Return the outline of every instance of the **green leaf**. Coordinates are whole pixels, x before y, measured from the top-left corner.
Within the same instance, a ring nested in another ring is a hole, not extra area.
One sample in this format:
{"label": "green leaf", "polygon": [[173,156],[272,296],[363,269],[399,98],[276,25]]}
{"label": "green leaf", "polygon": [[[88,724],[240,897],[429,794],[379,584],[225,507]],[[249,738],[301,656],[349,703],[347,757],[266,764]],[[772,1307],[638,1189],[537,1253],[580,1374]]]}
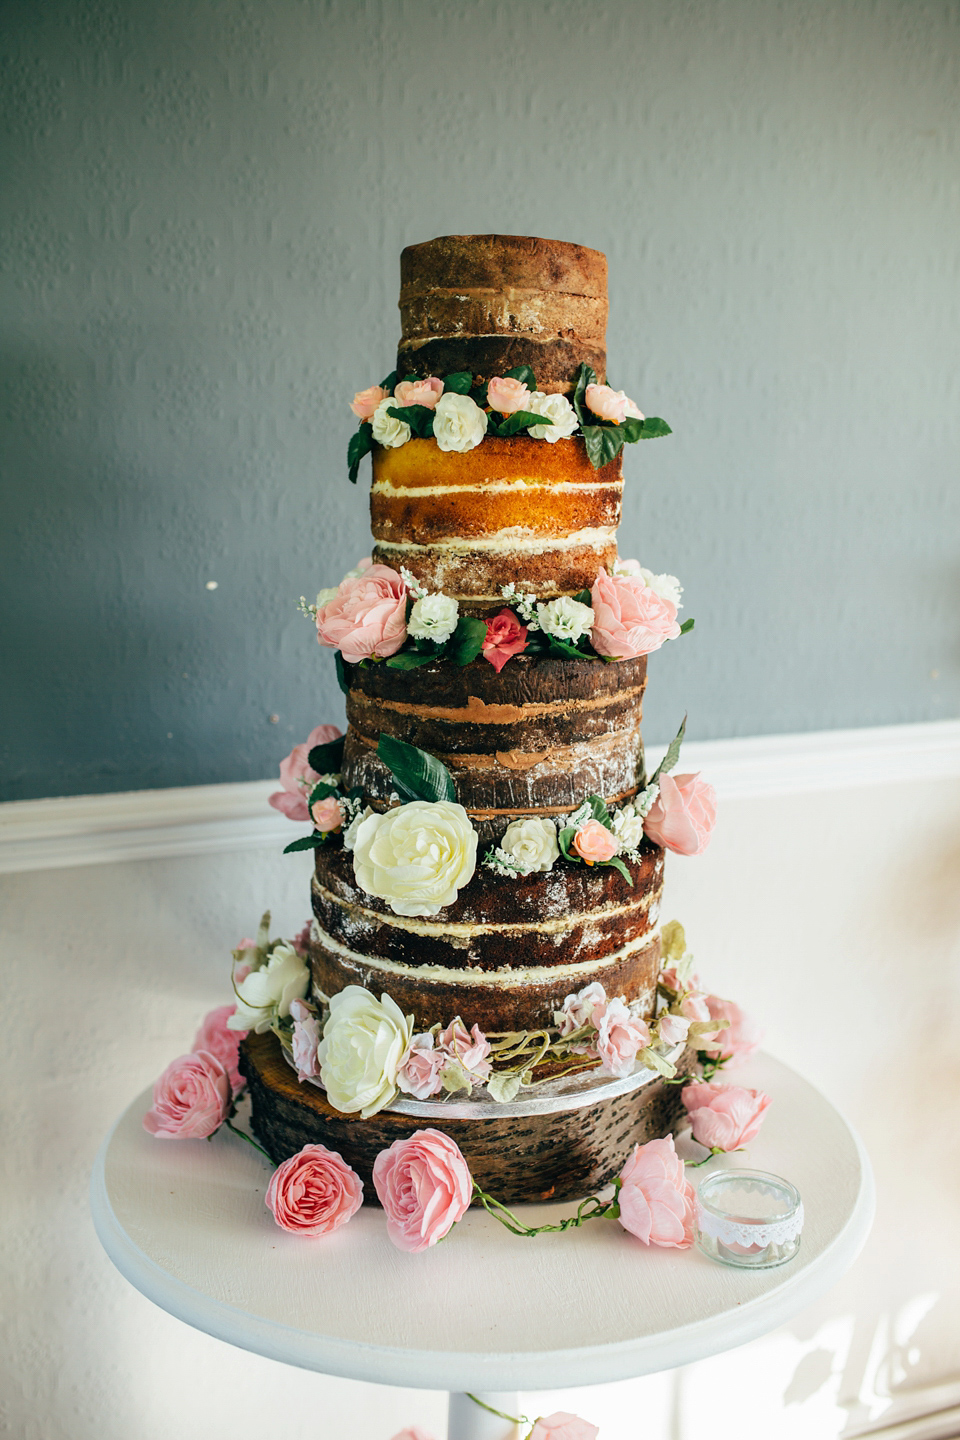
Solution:
{"label": "green leaf", "polygon": [[690,632],[694,629],[695,621],[692,617],[683,622],[680,627],[680,634],[683,635]]}
{"label": "green leaf", "polygon": [[460,616],[456,628],[448,644],[447,652],[455,664],[462,666],[467,665],[480,654],[487,632],[486,622],[476,617]]}
{"label": "green leaf", "polygon": [[625,437],[621,425],[582,425],[582,432],[588,457],[594,469],[599,469],[616,458],[623,446]]}
{"label": "green leaf", "polygon": [[496,1103],[508,1103],[515,1098],[520,1088],[520,1076],[516,1074],[509,1074],[495,1072],[489,1076],[486,1087],[488,1094]]}
{"label": "green leaf", "polygon": [[368,422],[362,422],[358,429],[350,438],[348,445],[348,473],[351,483],[356,484],[358,476],[360,460],[372,449],[373,442],[372,425]]}
{"label": "green leaf", "polygon": [[593,817],[607,828],[612,829],[610,816],[605,802],[603,798],[594,794],[591,794],[586,797],[593,813]]}
{"label": "green leaf", "polygon": [[496,428],[496,434],[501,437],[508,437],[516,434],[521,430],[537,425],[553,425],[553,421],[545,416],[538,415],[532,412],[520,410],[508,415]]}
{"label": "green leaf", "polygon": [[572,403],[579,422],[582,428],[586,423],[584,413],[584,397],[587,386],[597,382],[596,372],[590,367],[585,364],[581,364],[576,381]]}
{"label": "green leaf", "polygon": [[558,658],[592,659],[597,658],[588,652],[581,650],[571,642],[561,640],[549,635],[548,640],[547,653]]}
{"label": "green leaf", "polygon": [[406,742],[381,733],[377,751],[378,758],[385,764],[392,774],[402,799],[423,800],[432,802],[457,800],[453,779],[446,767],[432,755]]}
{"label": "green leaf", "polygon": [[338,650],[335,654],[335,660],[336,674],[339,687],[345,696],[349,696],[349,685],[346,672],[346,665],[342,657],[342,653]]}
{"label": "green leaf", "polygon": [[385,377],[381,383],[381,388],[392,394],[397,384],[397,373],[395,369]]}
{"label": "green leaf", "polygon": [[337,788],[321,781],[314,786],[309,798],[308,804],[311,808],[316,803],[331,796],[337,796],[339,793]]}
{"label": "green leaf", "polygon": [[434,654],[425,654],[414,652],[406,652],[393,655],[385,661],[386,667],[401,670],[411,670],[432,662],[438,657]]}
{"label": "green leaf", "polygon": [[661,418],[647,416],[644,421],[640,438],[645,439],[662,437],[673,433],[670,426]]}
{"label": "green leaf", "polygon": [[679,758],[681,748],[685,733],[687,719],[685,715],[677,734],[671,742],[662,760],[648,783],[651,784],[658,780],[661,774],[667,773],[674,768]]}
{"label": "green leaf", "polygon": [[317,774],[332,773],[338,773],[341,769],[345,740],[345,736],[340,736],[335,740],[313,747],[308,753],[308,764]]}
{"label": "green leaf", "polygon": [[592,599],[590,589],[585,589],[576,593],[572,598],[578,602],[588,606],[592,606]]}
{"label": "green leaf", "polygon": [[406,423],[410,426],[412,434],[420,438],[428,438],[433,435],[434,413],[431,408],[418,404],[407,406],[391,406],[386,413],[392,417]]}
{"label": "green leaf", "polygon": [[526,385],[532,392],[538,389],[535,374],[531,366],[527,364],[521,364],[506,371],[503,378],[512,378],[517,380]]}
{"label": "green leaf", "polygon": [[582,863],[581,857],[574,852],[571,852],[570,847],[577,832],[575,827],[568,826],[561,830],[558,835],[558,845],[562,853],[566,859],[575,863]]}
{"label": "green leaf", "polygon": [[635,417],[628,417],[623,421],[621,425],[626,443],[634,443],[643,438],[643,432],[646,421]]}
{"label": "green leaf", "polygon": [[616,856],[603,863],[618,870],[627,881],[629,885],[633,888],[633,880],[623,860]]}
{"label": "green leaf", "polygon": [[326,842],[326,835],[321,832],[315,831],[310,835],[299,839],[292,842],[285,847],[282,853],[286,854],[318,848]]}
{"label": "green leaf", "polygon": [[472,372],[463,371],[444,376],[444,393],[455,393],[464,395],[468,394],[472,386],[473,379]]}

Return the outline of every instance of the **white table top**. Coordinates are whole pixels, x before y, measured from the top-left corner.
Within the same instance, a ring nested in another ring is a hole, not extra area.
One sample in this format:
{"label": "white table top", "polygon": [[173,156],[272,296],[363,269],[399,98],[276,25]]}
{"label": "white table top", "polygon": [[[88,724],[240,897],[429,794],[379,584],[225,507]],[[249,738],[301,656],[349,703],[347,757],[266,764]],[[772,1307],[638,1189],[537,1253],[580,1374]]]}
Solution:
{"label": "white table top", "polygon": [[[174,1316],[229,1343],[303,1368],[379,1383],[463,1391],[544,1390],[609,1382],[678,1366],[739,1345],[774,1328],[826,1292],[852,1263],[870,1231],[874,1202],[870,1165],[855,1134],[832,1106],[808,1083],[772,1057],[759,1055],[729,1077],[730,1082],[763,1088],[773,1097],[761,1134],[748,1151],[688,1173],[694,1181],[719,1163],[771,1170],[795,1182],[805,1203],[805,1227],[799,1255],[785,1266],[757,1273],[720,1266],[698,1252],[646,1248],[614,1221],[595,1221],[570,1234],[515,1238],[482,1211],[471,1210],[444,1243],[418,1256],[401,1253],[388,1240],[381,1211],[366,1206],[336,1234],[312,1241],[277,1229],[263,1199],[271,1169],[247,1144],[224,1130],[209,1142],[156,1140],[141,1128],[150,1093],[140,1096],[121,1117],[99,1154],[92,1179],[92,1209],[97,1232],[111,1259],[136,1288]],[[523,1206],[522,1217],[532,1225],[573,1212],[573,1204]]]}

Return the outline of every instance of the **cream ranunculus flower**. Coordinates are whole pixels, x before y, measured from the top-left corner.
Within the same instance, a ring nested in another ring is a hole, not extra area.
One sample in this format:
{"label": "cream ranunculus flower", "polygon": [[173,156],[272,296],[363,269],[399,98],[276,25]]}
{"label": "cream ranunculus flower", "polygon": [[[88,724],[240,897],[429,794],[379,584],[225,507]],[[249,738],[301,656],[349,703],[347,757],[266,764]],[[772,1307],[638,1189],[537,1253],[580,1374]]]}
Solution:
{"label": "cream ranunculus flower", "polygon": [[406,1016],[388,995],[384,994],[380,1000],[360,986],[351,985],[331,997],[329,1015],[318,1050],[320,1076],[330,1102],[337,1110],[347,1113],[359,1112],[365,1120],[391,1102],[398,1093],[397,1074],[411,1044],[414,1026],[413,1016]]}
{"label": "cream ranunculus flower", "polygon": [[388,397],[379,403],[372,417],[372,432],[374,440],[386,448],[397,448],[408,442],[411,436],[411,428],[407,423],[387,414],[388,409],[398,407],[399,402],[392,397]]}
{"label": "cream ranunculus flower", "polygon": [[445,392],[437,403],[434,412],[433,434],[439,448],[444,451],[465,452],[480,444],[487,431],[487,414],[469,396]]}
{"label": "cream ranunculus flower", "polygon": [[547,394],[537,391],[532,393],[524,403],[524,409],[531,413],[544,416],[554,423],[529,427],[527,433],[533,438],[546,440],[552,443],[572,435],[577,428],[579,423],[573,407],[567,398],[560,394]]}
{"label": "cream ranunculus flower", "polygon": [[548,819],[536,817],[513,821],[508,827],[499,846],[517,865],[521,874],[528,875],[532,873],[549,871],[559,856],[556,825]]}
{"label": "cream ranunculus flower", "polygon": [[265,1033],[275,1021],[289,1015],[291,1002],[305,996],[309,986],[310,974],[301,957],[291,945],[281,941],[273,949],[266,963],[258,969],[252,971],[236,986],[237,1002],[235,1013],[226,1021],[229,1029],[243,1031],[252,1030],[256,1033]]}
{"label": "cream ranunculus flower", "polygon": [[419,598],[413,605],[407,624],[407,634],[416,639],[427,639],[441,644],[450,638],[457,626],[459,615],[458,601],[441,593],[432,593]]}
{"label": "cream ranunculus flower", "polygon": [[458,892],[474,875],[478,838],[465,809],[457,803],[415,801],[381,814],[372,814],[361,823],[354,840],[354,872],[357,883],[364,891],[388,902],[394,913],[407,916],[433,916],[456,901]]}

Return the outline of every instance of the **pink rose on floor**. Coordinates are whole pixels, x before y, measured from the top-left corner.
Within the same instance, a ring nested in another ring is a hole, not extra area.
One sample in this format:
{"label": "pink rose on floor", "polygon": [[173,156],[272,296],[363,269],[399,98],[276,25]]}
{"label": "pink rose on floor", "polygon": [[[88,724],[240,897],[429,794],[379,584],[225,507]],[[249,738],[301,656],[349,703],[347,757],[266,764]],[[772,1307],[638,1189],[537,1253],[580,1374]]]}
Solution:
{"label": "pink rose on floor", "polygon": [[641,1018],[632,1015],[623,999],[614,999],[609,1002],[599,1019],[596,1048],[602,1062],[602,1070],[614,1076],[621,1077],[630,1073],[639,1050],[650,1044],[650,1030]]}
{"label": "pink rose on floor", "polygon": [[397,1248],[412,1253],[420,1252],[441,1240],[468,1210],[471,1201],[473,1184],[467,1163],[456,1144],[443,1133],[427,1128],[398,1141],[377,1156],[373,1171],[374,1187],[386,1214],[388,1235]]}
{"label": "pink rose on floor", "polygon": [[424,1033],[414,1036],[408,1053],[397,1073],[397,1083],[401,1091],[419,1100],[425,1100],[442,1091],[440,1074],[450,1060],[445,1051],[434,1047],[432,1034]]}
{"label": "pink rose on floor", "polygon": [[406,637],[406,587],[400,575],[388,566],[374,563],[358,577],[347,577],[341,582],[333,599],[316,614],[318,643],[341,650],[345,662],[355,663],[375,655],[383,659],[399,651]]}
{"label": "pink rose on floor", "polygon": [[314,803],[310,808],[310,815],[317,830],[328,833],[341,829],[342,817],[337,799],[333,796],[329,796]]}
{"label": "pink rose on floor", "polygon": [[[309,952],[309,948],[312,932],[312,921],[307,921],[301,930],[294,938],[292,942],[293,947],[302,958],[306,958]],[[239,977],[235,976],[238,984],[239,982]]]}
{"label": "pink rose on floor", "polygon": [[408,1427],[397,1433],[391,1440],[436,1440],[433,1436],[418,1426]]}
{"label": "pink rose on floor", "polygon": [[492,377],[487,386],[487,403],[491,409],[504,415],[508,415],[524,409],[531,392],[526,384],[514,378]]}
{"label": "pink rose on floor", "polygon": [[622,391],[617,392],[607,385],[592,384],[586,387],[584,397],[587,407],[601,419],[615,423],[621,423],[626,417],[627,398]]}
{"label": "pink rose on floor", "polygon": [[701,780],[699,774],[685,774],[674,777],[668,773],[659,777],[659,794],[644,821],[644,833],[656,843],[682,855],[698,855],[707,847],[716,821],[717,796],[714,787]]}
{"label": "pink rose on floor", "polygon": [[674,1044],[686,1041],[691,1023],[690,1019],[681,1015],[664,1012],[659,1018],[658,1030],[661,1041],[666,1044]]}
{"label": "pink rose on floor", "polygon": [[362,1204],[363,1186],[359,1176],[338,1154],[319,1144],[305,1146],[295,1155],[280,1165],[271,1178],[264,1200],[280,1228],[304,1236],[317,1236],[331,1233],[349,1221]]}
{"label": "pink rose on floor", "polygon": [[572,847],[588,865],[609,860],[616,854],[619,847],[616,836],[598,820],[593,818],[586,821],[577,831],[572,842]]}
{"label": "pink rose on floor", "polygon": [[695,1082],[683,1087],[682,1098],[690,1119],[694,1139],[704,1146],[725,1151],[735,1150],[748,1143],[757,1135],[770,1099],[764,1092],[715,1083]]}
{"label": "pink rose on floor", "polygon": [[456,1059],[473,1076],[480,1080],[485,1080],[489,1077],[491,1069],[488,1059],[492,1047],[475,1023],[469,1033],[461,1019],[457,1017],[437,1037],[438,1045],[448,1056]]}
{"label": "pink rose on floor", "polygon": [[561,1011],[556,1013],[555,1018],[562,1037],[588,1025],[597,1026],[601,1015],[609,1003],[603,985],[599,982],[592,982],[577,993],[568,995],[564,1001]]}
{"label": "pink rose on floor", "polygon": [[595,1440],[600,1433],[598,1428],[583,1419],[568,1412],[554,1412],[551,1416],[539,1417],[529,1435],[528,1440]]}
{"label": "pink rose on floor", "polygon": [[300,1082],[319,1076],[318,1048],[321,1036],[319,1020],[316,1014],[302,1000],[296,999],[290,1002],[289,1012],[294,1021],[291,1043],[293,1058]]}
{"label": "pink rose on floor", "polygon": [[713,1045],[703,1047],[710,1058],[728,1060],[732,1069],[748,1058],[758,1049],[762,1039],[762,1032],[753,1020],[735,1003],[709,994],[705,1000],[711,1019],[729,1020],[728,1027],[717,1032]]}
{"label": "pink rose on floor", "polygon": [[[334,725],[318,725],[313,729],[305,742],[296,746],[280,764],[280,779],[283,789],[268,796],[270,804],[290,819],[298,822],[309,820],[308,797],[319,776],[308,764],[309,753],[315,746],[328,743],[340,737],[342,732]],[[256,943],[252,940],[241,942],[240,948],[253,948]]]}
{"label": "pink rose on floor", "polygon": [[153,1108],[144,1116],[143,1127],[158,1138],[206,1138],[219,1128],[230,1111],[232,1096],[230,1075],[219,1059],[210,1051],[200,1051],[174,1059],[156,1082],[153,1089]]}
{"label": "pink rose on floor", "polygon": [[443,380],[432,376],[422,380],[402,381],[394,388],[394,397],[398,406],[421,405],[430,409],[434,409],[443,392]]}
{"label": "pink rose on floor", "polygon": [[482,654],[494,667],[498,674],[510,658],[524,650],[527,644],[527,628],[521,624],[513,612],[506,608],[487,622],[487,633],[482,645]]}
{"label": "pink rose on floor", "polygon": [[688,1248],[693,1240],[694,1190],[686,1178],[683,1162],[676,1154],[672,1135],[636,1146],[621,1173],[622,1184],[618,1194],[621,1225],[644,1243],[673,1248]]}
{"label": "pink rose on floor", "polygon": [[245,1082],[238,1068],[239,1044],[248,1032],[228,1029],[226,1023],[229,1017],[235,1013],[236,1004],[226,1004],[208,1013],[202,1022],[193,1042],[193,1052],[206,1051],[215,1056],[227,1071],[230,1081],[233,1095],[238,1094]]}
{"label": "pink rose on floor", "polygon": [[380,403],[387,397],[388,391],[379,385],[375,385],[356,393],[353,400],[350,404],[350,409],[360,420],[369,420]]}
{"label": "pink rose on floor", "polygon": [[594,625],[590,635],[593,648],[601,655],[620,660],[630,659],[656,651],[666,641],[680,635],[676,606],[644,583],[641,577],[630,575],[611,576],[601,569],[591,589],[591,604],[594,611]]}

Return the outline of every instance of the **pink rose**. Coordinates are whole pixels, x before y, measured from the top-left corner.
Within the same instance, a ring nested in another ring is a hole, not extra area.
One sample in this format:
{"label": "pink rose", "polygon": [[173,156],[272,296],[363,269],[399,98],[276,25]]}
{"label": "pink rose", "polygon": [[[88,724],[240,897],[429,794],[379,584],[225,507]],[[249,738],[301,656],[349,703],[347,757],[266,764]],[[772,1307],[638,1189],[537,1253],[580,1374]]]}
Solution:
{"label": "pink rose", "polygon": [[311,1008],[301,1000],[297,999],[290,1002],[290,1014],[294,1021],[291,1043],[294,1063],[297,1069],[298,1078],[301,1082],[319,1075],[318,1048],[321,1039],[319,1020]]}
{"label": "pink rose", "polygon": [[588,408],[601,419],[615,423],[621,423],[626,417],[627,398],[622,391],[617,392],[607,385],[592,384],[586,387],[584,398]]}
{"label": "pink rose", "polygon": [[681,1015],[664,1012],[659,1018],[658,1028],[661,1041],[666,1044],[674,1044],[686,1041],[691,1023],[690,1019]]}
{"label": "pink rose", "polygon": [[621,1173],[622,1184],[618,1194],[621,1225],[644,1243],[676,1248],[688,1248],[693,1240],[694,1189],[685,1176],[684,1163],[676,1154],[672,1135],[636,1146]]}
{"label": "pink rose", "polygon": [[[309,953],[309,949],[312,933],[312,921],[307,921],[301,930],[294,938],[292,942],[293,947],[302,958],[306,958]],[[238,984],[240,980],[235,976]]]}
{"label": "pink rose", "polygon": [[193,1052],[205,1051],[215,1056],[227,1071],[234,1097],[243,1087],[245,1082],[238,1068],[239,1044],[248,1032],[231,1030],[226,1027],[227,1019],[235,1013],[236,1004],[226,1004],[208,1013],[201,1024],[193,1043]]}
{"label": "pink rose", "polygon": [[492,377],[488,384],[487,391],[487,402],[491,409],[507,416],[525,408],[531,392],[526,384],[514,378]]}
{"label": "pink rose", "polygon": [[698,774],[671,775],[664,774],[659,777],[659,793],[644,821],[644,833],[656,843],[682,855],[697,855],[707,848],[715,823],[717,798],[714,787],[701,780]]}
{"label": "pink rose", "polygon": [[383,659],[399,651],[406,637],[406,586],[397,572],[382,564],[373,564],[361,576],[344,578],[333,599],[316,614],[318,643],[341,650],[345,662],[355,663],[375,655]]}
{"label": "pink rose", "polygon": [[[705,994],[690,990],[683,998],[680,1005],[681,1014],[693,1022],[704,1024],[708,1023],[711,1019],[708,1003],[708,998]],[[701,1041],[716,1034],[716,1031],[701,1031],[699,1037]]]}
{"label": "pink rose", "polygon": [[349,1221],[363,1203],[363,1184],[356,1172],[336,1153],[319,1144],[308,1144],[277,1168],[268,1185],[265,1201],[280,1228],[304,1236],[317,1236],[331,1233]]}
{"label": "pink rose", "polygon": [[399,382],[396,386],[393,394],[398,406],[420,405],[430,409],[434,409],[443,392],[443,380],[431,376],[423,380]]}
{"label": "pink rose", "polygon": [[379,385],[375,385],[356,393],[353,400],[350,404],[350,409],[360,420],[369,420],[380,403],[387,397],[388,393],[384,388]]}
{"label": "pink rose", "polygon": [[457,1017],[438,1036],[438,1044],[451,1058],[455,1058],[472,1075],[484,1081],[489,1077],[491,1069],[488,1059],[492,1047],[475,1023],[469,1033],[461,1019]]}
{"label": "pink rose", "polygon": [[418,1426],[408,1427],[397,1433],[391,1440],[436,1440],[433,1436]]}
{"label": "pink rose", "polygon": [[735,1003],[709,994],[705,1000],[711,1019],[730,1021],[729,1026],[717,1032],[714,1045],[710,1047],[703,1046],[711,1059],[724,1059],[734,1068],[752,1055],[758,1049],[764,1034],[754,1021]]}
{"label": "pink rose", "polygon": [[310,814],[316,829],[322,832],[329,833],[340,829],[342,824],[342,816],[337,799],[333,796],[329,796],[314,803],[310,810]]}
{"label": "pink rose", "polygon": [[572,841],[572,847],[588,865],[609,860],[616,854],[619,847],[615,835],[598,820],[592,817],[578,829]]}
{"label": "pink rose", "polygon": [[556,1412],[549,1416],[538,1418],[527,1440],[595,1440],[600,1433],[598,1427],[568,1412]]}
{"label": "pink rose", "polygon": [[614,999],[609,1002],[599,1019],[596,1049],[602,1061],[603,1072],[619,1077],[629,1074],[639,1050],[650,1044],[650,1032],[645,1022],[631,1013],[622,999]]}
{"label": "pink rose", "polygon": [[675,994],[679,994],[685,991],[698,991],[700,982],[697,974],[689,974],[685,981],[681,981],[676,966],[670,966],[661,971],[659,978],[660,983]]}
{"label": "pink rose", "polygon": [[514,655],[520,653],[527,647],[527,627],[522,625],[512,611],[506,608],[487,622],[487,633],[482,646],[482,654],[494,667],[498,675],[509,659]]}
{"label": "pink rose", "polygon": [[174,1059],[156,1082],[153,1089],[153,1107],[143,1118],[144,1129],[158,1138],[206,1138],[219,1128],[230,1111],[232,1096],[230,1075],[222,1062],[210,1051],[200,1051]]}
{"label": "pink rose", "polygon": [[630,659],[656,651],[666,641],[680,635],[676,606],[644,583],[641,577],[632,575],[611,576],[601,569],[591,589],[591,603],[595,617],[591,637],[592,646],[600,655],[619,660]]}
{"label": "pink rose", "polygon": [[441,1240],[467,1211],[471,1202],[473,1184],[467,1163],[456,1144],[443,1133],[433,1129],[425,1129],[399,1140],[377,1156],[373,1171],[374,1187],[386,1214],[388,1235],[399,1249],[412,1253],[420,1252]]}
{"label": "pink rose", "polygon": [[[280,764],[280,778],[283,789],[267,797],[271,806],[295,821],[309,821],[308,799],[309,794],[319,777],[308,764],[309,753],[315,746],[328,743],[338,738],[342,732],[334,725],[318,725],[313,729],[305,742],[296,746]],[[240,948],[254,948],[255,942],[251,940],[241,942]]]}
{"label": "pink rose", "polygon": [[414,1036],[408,1053],[397,1073],[397,1083],[401,1091],[419,1100],[425,1100],[443,1090],[440,1075],[450,1059],[445,1051],[434,1047],[433,1038],[428,1032]]}
{"label": "pink rose", "polygon": [[694,1082],[683,1088],[682,1098],[689,1115],[694,1139],[708,1148],[729,1151],[737,1149],[753,1140],[759,1131],[766,1110],[771,1100],[764,1092],[714,1083]]}
{"label": "pink rose", "polygon": [[565,998],[560,1014],[559,1027],[561,1036],[565,1036],[588,1025],[597,1026],[601,1015],[609,1002],[601,982],[592,982],[580,991]]}

